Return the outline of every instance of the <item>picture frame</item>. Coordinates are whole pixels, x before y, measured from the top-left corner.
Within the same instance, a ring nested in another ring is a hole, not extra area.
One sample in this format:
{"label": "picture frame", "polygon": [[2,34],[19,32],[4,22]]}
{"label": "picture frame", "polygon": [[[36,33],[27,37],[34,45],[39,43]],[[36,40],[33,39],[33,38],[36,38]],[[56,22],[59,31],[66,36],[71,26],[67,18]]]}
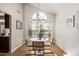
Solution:
{"label": "picture frame", "polygon": [[23,23],[20,21],[16,20],[16,29],[22,29],[23,27]]}
{"label": "picture frame", "polygon": [[73,15],[73,27],[75,27],[75,15]]}
{"label": "picture frame", "polygon": [[67,27],[72,27],[73,25],[72,21],[73,23],[73,18],[72,17],[68,17],[66,20],[66,23]]}

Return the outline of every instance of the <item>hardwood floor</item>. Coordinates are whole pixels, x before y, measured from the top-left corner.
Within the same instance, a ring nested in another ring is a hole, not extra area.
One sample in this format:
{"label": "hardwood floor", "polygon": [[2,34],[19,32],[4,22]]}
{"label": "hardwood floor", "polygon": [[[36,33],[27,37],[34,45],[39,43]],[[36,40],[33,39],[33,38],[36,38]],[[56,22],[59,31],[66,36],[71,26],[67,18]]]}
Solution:
{"label": "hardwood floor", "polygon": [[57,55],[58,56],[64,56],[64,54],[66,54],[64,51],[59,48],[56,44],[52,44],[52,49],[53,53]]}
{"label": "hardwood floor", "polygon": [[[31,57],[34,52],[32,51],[32,47],[29,47],[25,44],[22,46],[14,52],[12,53],[0,53],[0,56],[29,56],[30,55]],[[52,44],[51,47],[47,47],[44,49],[48,49],[51,48],[51,52],[53,53],[50,54],[45,55],[47,56],[64,56],[64,54],[67,54],[59,48],[56,44]]]}

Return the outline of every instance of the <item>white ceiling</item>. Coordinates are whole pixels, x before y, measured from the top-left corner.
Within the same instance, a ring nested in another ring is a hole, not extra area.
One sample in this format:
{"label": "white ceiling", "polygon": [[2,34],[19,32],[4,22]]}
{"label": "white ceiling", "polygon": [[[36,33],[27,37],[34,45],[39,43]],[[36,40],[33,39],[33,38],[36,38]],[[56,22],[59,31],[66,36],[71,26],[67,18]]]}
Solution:
{"label": "white ceiling", "polygon": [[[57,13],[63,9],[64,8],[68,8],[69,6],[69,8],[74,6],[75,5],[79,6],[79,3],[40,3],[40,9],[53,13]],[[36,7],[38,5],[35,3],[29,3],[32,5]]]}

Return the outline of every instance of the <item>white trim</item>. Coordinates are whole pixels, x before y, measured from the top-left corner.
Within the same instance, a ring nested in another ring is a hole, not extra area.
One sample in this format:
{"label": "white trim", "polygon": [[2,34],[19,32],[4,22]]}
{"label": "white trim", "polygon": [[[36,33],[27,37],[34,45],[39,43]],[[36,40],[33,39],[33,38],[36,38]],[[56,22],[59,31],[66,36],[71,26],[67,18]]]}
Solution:
{"label": "white trim", "polygon": [[20,47],[25,43],[27,42],[23,42],[23,43],[19,45],[15,48],[12,50],[11,49],[11,53],[12,53]]}

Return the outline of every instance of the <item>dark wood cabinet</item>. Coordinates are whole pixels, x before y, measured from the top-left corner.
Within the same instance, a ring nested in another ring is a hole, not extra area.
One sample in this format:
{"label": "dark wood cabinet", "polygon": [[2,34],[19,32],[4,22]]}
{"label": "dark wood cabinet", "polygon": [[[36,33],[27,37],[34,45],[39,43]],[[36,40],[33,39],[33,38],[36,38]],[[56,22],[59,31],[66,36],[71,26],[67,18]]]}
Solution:
{"label": "dark wood cabinet", "polygon": [[[11,41],[11,25],[10,25],[11,23],[10,22],[11,20],[10,17],[11,17],[9,14],[6,13],[2,13],[2,16],[3,18],[0,19],[0,20],[4,20],[4,23],[2,25],[4,25],[4,28],[3,29],[0,29],[0,31],[2,30],[3,32],[2,33],[0,32],[0,53],[6,53],[9,52],[11,50],[10,44],[12,43],[10,42]],[[8,31],[8,30],[10,30]],[[0,22],[1,23],[1,22]],[[1,25],[0,25],[1,26]],[[4,29],[4,30],[3,30]],[[6,35],[7,34],[7,35]]]}
{"label": "dark wood cabinet", "polygon": [[7,14],[5,14],[5,28],[9,28],[9,20],[10,16]]}
{"label": "dark wood cabinet", "polygon": [[0,37],[0,52],[3,52],[1,53],[5,52],[9,52],[9,37],[7,37],[3,36],[5,37]]}

